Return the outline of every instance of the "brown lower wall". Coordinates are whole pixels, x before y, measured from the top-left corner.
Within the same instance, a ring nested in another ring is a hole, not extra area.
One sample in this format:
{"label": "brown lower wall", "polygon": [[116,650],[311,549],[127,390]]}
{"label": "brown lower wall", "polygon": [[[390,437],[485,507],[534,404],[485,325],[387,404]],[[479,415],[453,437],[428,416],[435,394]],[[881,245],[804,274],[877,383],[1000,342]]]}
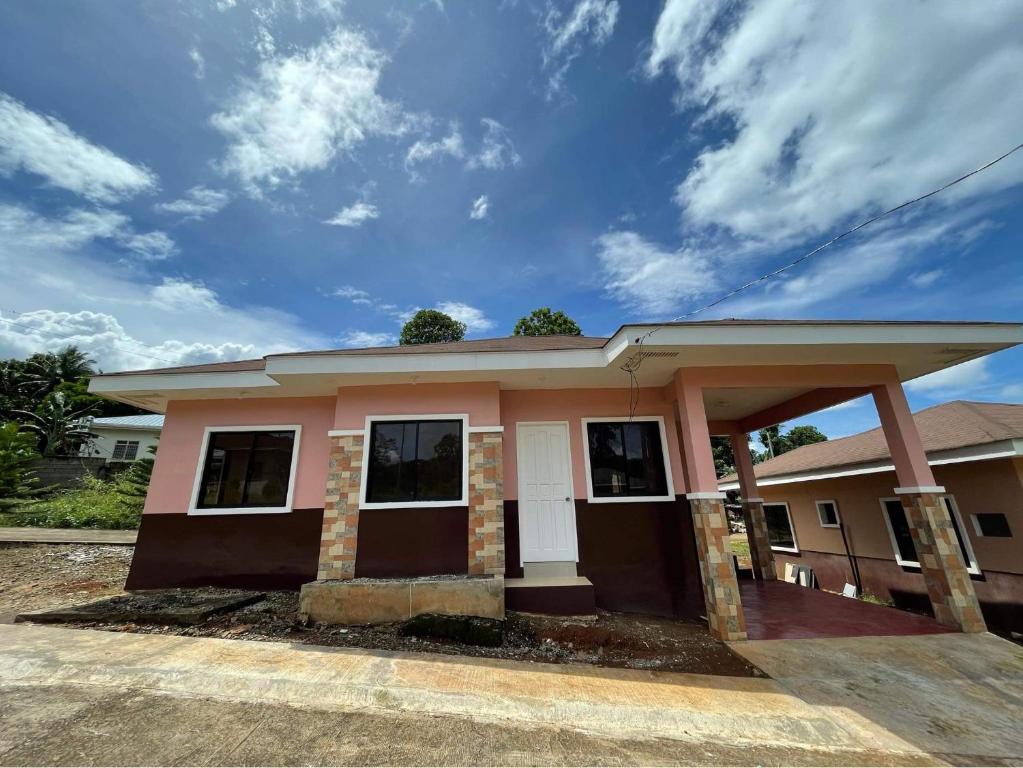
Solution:
{"label": "brown lower wall", "polygon": [[[671,617],[698,617],[705,612],[690,510],[684,498],[680,497],[674,502],[591,504],[583,498],[575,501],[579,553],[578,574],[587,577],[594,584],[597,607],[609,610]],[[521,577],[517,500],[505,500],[506,576]]]}
{"label": "brown lower wall", "polygon": [[[855,557],[864,592],[893,601],[899,608],[928,612],[932,611],[922,576],[918,569],[904,568],[893,560],[878,558]],[[986,621],[992,630],[1023,632],[1023,575],[987,571],[980,577],[974,577],[972,581]],[[802,564],[812,568],[822,588],[833,591],[841,591],[845,583],[854,583],[848,558],[835,554],[804,550],[798,555],[775,553],[778,576],[784,576],[784,563]]]}
{"label": "brown lower wall", "polygon": [[220,515],[144,514],[125,589],[148,589],[178,587],[209,586],[261,589],[295,589],[316,577],[323,509],[301,509],[285,514]]}
{"label": "brown lower wall", "polygon": [[355,577],[376,578],[423,576],[446,574],[466,574],[468,570],[468,511],[466,507],[438,507],[409,509],[376,509],[360,511],[356,554]]}

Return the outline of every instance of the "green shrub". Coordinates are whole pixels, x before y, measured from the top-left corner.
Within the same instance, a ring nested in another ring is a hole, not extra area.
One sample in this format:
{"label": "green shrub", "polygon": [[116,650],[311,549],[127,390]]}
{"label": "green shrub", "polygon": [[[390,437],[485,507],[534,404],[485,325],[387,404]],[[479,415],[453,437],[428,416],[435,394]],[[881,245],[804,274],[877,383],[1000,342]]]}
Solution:
{"label": "green shrub", "polygon": [[86,477],[80,488],[61,491],[43,500],[23,503],[14,508],[11,515],[13,525],[58,528],[134,529],[139,526],[144,499],[126,497],[120,490],[116,481],[105,481],[92,477]]}

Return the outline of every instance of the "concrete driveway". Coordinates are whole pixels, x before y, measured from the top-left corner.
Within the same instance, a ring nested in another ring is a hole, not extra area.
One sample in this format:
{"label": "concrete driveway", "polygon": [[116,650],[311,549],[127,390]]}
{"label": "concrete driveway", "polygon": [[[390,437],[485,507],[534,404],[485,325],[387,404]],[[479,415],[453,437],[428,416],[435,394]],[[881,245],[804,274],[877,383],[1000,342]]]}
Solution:
{"label": "concrete driveway", "polygon": [[[886,727],[882,718],[850,721],[846,708],[790,690],[785,680],[717,677],[309,647],[285,644],[125,634],[19,625],[0,627],[0,759],[2,764],[374,764],[887,764],[992,763],[1015,748],[1011,741],[976,752],[958,748],[938,754]],[[1006,670],[1003,719],[1012,716],[1019,701],[1019,668]]]}

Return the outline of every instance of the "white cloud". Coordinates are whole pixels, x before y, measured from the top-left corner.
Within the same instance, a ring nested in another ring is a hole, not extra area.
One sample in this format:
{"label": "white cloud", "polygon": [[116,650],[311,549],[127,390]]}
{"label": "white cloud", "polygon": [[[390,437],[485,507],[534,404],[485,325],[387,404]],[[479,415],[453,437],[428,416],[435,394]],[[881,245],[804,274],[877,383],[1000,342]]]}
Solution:
{"label": "white cloud", "polygon": [[204,79],[205,75],[205,62],[204,58],[198,49],[193,46],[188,53],[189,59],[194,63],[194,75],[196,79]]}
{"label": "white cloud", "polygon": [[671,313],[681,302],[695,298],[717,288],[717,280],[711,260],[701,252],[685,248],[673,251],[649,241],[633,231],[613,231],[600,236],[596,242],[607,293],[638,315],[646,317]]}
{"label": "white cloud", "polygon": [[418,140],[410,146],[406,154],[405,167],[409,172],[414,174],[414,167],[419,164],[445,156],[461,159],[465,153],[463,137],[457,124],[451,124],[448,136],[435,141],[429,141],[425,139]]}
{"label": "white cloud", "polygon": [[582,54],[584,45],[588,42],[597,47],[601,46],[610,39],[618,18],[619,4],[614,0],[578,0],[572,11],[566,16],[551,6],[544,20],[548,41],[543,53],[543,67],[552,71],[547,83],[546,96],[548,100],[563,91],[565,78],[572,62]]}
{"label": "white cloud", "polygon": [[133,229],[127,216],[118,212],[100,208],[92,210],[74,209],[58,219],[47,219],[24,207],[0,204],[0,248],[12,254],[22,250],[27,253],[37,249],[49,249],[59,251],[71,251],[82,247],[95,240],[107,240],[145,260],[162,260],[174,255],[177,250],[171,238],[161,231],[138,233]]}
{"label": "white cloud", "polygon": [[482,168],[490,170],[499,170],[509,166],[519,165],[521,158],[515,149],[507,128],[497,121],[490,118],[482,118],[481,123],[485,132],[480,151],[466,162],[468,168]]}
{"label": "white cloud", "polygon": [[230,200],[230,194],[223,190],[210,189],[204,186],[197,186],[188,190],[182,198],[169,202],[161,203],[154,206],[156,211],[182,215],[187,219],[198,220],[218,212],[225,207]]}
{"label": "white cloud", "polygon": [[490,202],[487,195],[482,195],[473,201],[469,214],[469,218],[473,220],[481,220],[487,217],[489,213]]}
{"label": "white cloud", "polygon": [[939,280],[946,272],[942,269],[936,269],[910,275],[909,280],[914,287],[923,288],[929,287]]}
{"label": "white cloud", "polygon": [[274,187],[301,174],[326,168],[340,155],[349,154],[370,137],[399,135],[407,131],[413,119],[403,113],[399,106],[383,98],[376,90],[388,57],[372,47],[362,33],[338,27],[317,46],[286,56],[275,56],[261,63],[257,79],[243,85],[223,110],[210,118],[214,127],[226,136],[230,144],[220,166],[224,172],[237,176],[250,193],[258,196],[262,189]]}
{"label": "white cloud", "polygon": [[368,292],[364,290],[358,289],[353,286],[345,285],[334,290],[333,295],[344,298],[349,299],[352,303],[369,305],[375,303]]}
{"label": "white cloud", "polygon": [[447,301],[438,304],[435,308],[439,311],[466,325],[468,334],[487,331],[494,327],[495,323],[485,315],[484,311],[465,303]]}
{"label": "white cloud", "polygon": [[[1023,117],[1023,88],[1006,88],[1023,68],[1023,5],[1012,1],[988,3],[981,17],[970,3],[946,4],[937,9],[910,3],[805,3],[800,0],[767,0],[743,5],[685,0],[667,0],[654,32],[647,69],[652,76],[670,67],[679,83],[678,100],[685,106],[703,110],[703,119],[735,126],[735,136],[702,150],[675,196],[688,226],[722,227],[741,238],[771,244],[819,234],[858,214],[883,209],[932,189],[1017,144]],[[945,194],[942,203],[1001,190],[1023,181],[1023,164],[1006,162]]]}
{"label": "white cloud", "polygon": [[360,330],[351,330],[337,340],[346,348],[363,348],[370,347],[391,346],[397,344],[397,337],[393,334],[382,332],[371,332]]}
{"label": "white cloud", "polygon": [[352,228],[361,226],[365,221],[379,218],[379,210],[375,205],[367,203],[363,201],[359,201],[350,206],[343,208],[331,218],[322,222],[329,225],[348,227]]}
{"label": "white cloud", "polygon": [[1018,400],[1023,399],[1023,384],[1010,384],[1002,387],[999,391],[999,396],[1005,398],[1013,400]]}
{"label": "white cloud", "polygon": [[941,370],[906,383],[906,388],[913,392],[933,395],[940,394],[946,396],[967,392],[987,383],[991,377],[987,358],[977,358],[946,369]]}
{"label": "white cloud", "polygon": [[155,191],[157,184],[157,176],[143,165],[132,163],[74,133],[67,125],[56,118],[35,113],[7,94],[0,93],[0,176],[9,176],[19,171],[42,176],[48,184],[68,190],[96,202],[112,203],[124,200],[143,192]]}

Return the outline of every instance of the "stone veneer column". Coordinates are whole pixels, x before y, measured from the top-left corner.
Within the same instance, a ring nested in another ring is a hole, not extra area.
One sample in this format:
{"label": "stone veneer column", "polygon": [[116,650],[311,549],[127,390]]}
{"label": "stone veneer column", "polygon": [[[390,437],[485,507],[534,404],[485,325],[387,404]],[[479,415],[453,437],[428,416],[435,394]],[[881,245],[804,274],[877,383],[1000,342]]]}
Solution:
{"label": "stone veneer column", "polygon": [[469,575],[505,575],[504,527],[503,522],[503,459],[502,455],[503,435],[501,430],[469,433],[469,448],[468,571]]}
{"label": "stone veneer column", "polygon": [[728,542],[729,531],[723,498],[724,494],[686,494],[691,510],[703,584],[709,629],[714,637],[724,641],[745,640],[747,636],[736,574]]}
{"label": "stone veneer column", "polygon": [[360,434],[330,436],[331,443],[317,580],[354,579],[355,573],[361,476],[363,469],[363,454],[364,436]]}
{"label": "stone veneer column", "polygon": [[941,494],[936,492],[915,492],[911,489],[895,489],[900,496],[936,619],[939,623],[959,629],[964,632],[986,632],[986,626],[972,583],[966,568],[948,510],[941,501]]}
{"label": "stone veneer column", "polygon": [[758,498],[751,498],[742,500],[742,508],[750,549],[752,567],[756,580],[777,580],[777,575],[774,554],[769,542],[766,518],[763,506],[763,500]]}

